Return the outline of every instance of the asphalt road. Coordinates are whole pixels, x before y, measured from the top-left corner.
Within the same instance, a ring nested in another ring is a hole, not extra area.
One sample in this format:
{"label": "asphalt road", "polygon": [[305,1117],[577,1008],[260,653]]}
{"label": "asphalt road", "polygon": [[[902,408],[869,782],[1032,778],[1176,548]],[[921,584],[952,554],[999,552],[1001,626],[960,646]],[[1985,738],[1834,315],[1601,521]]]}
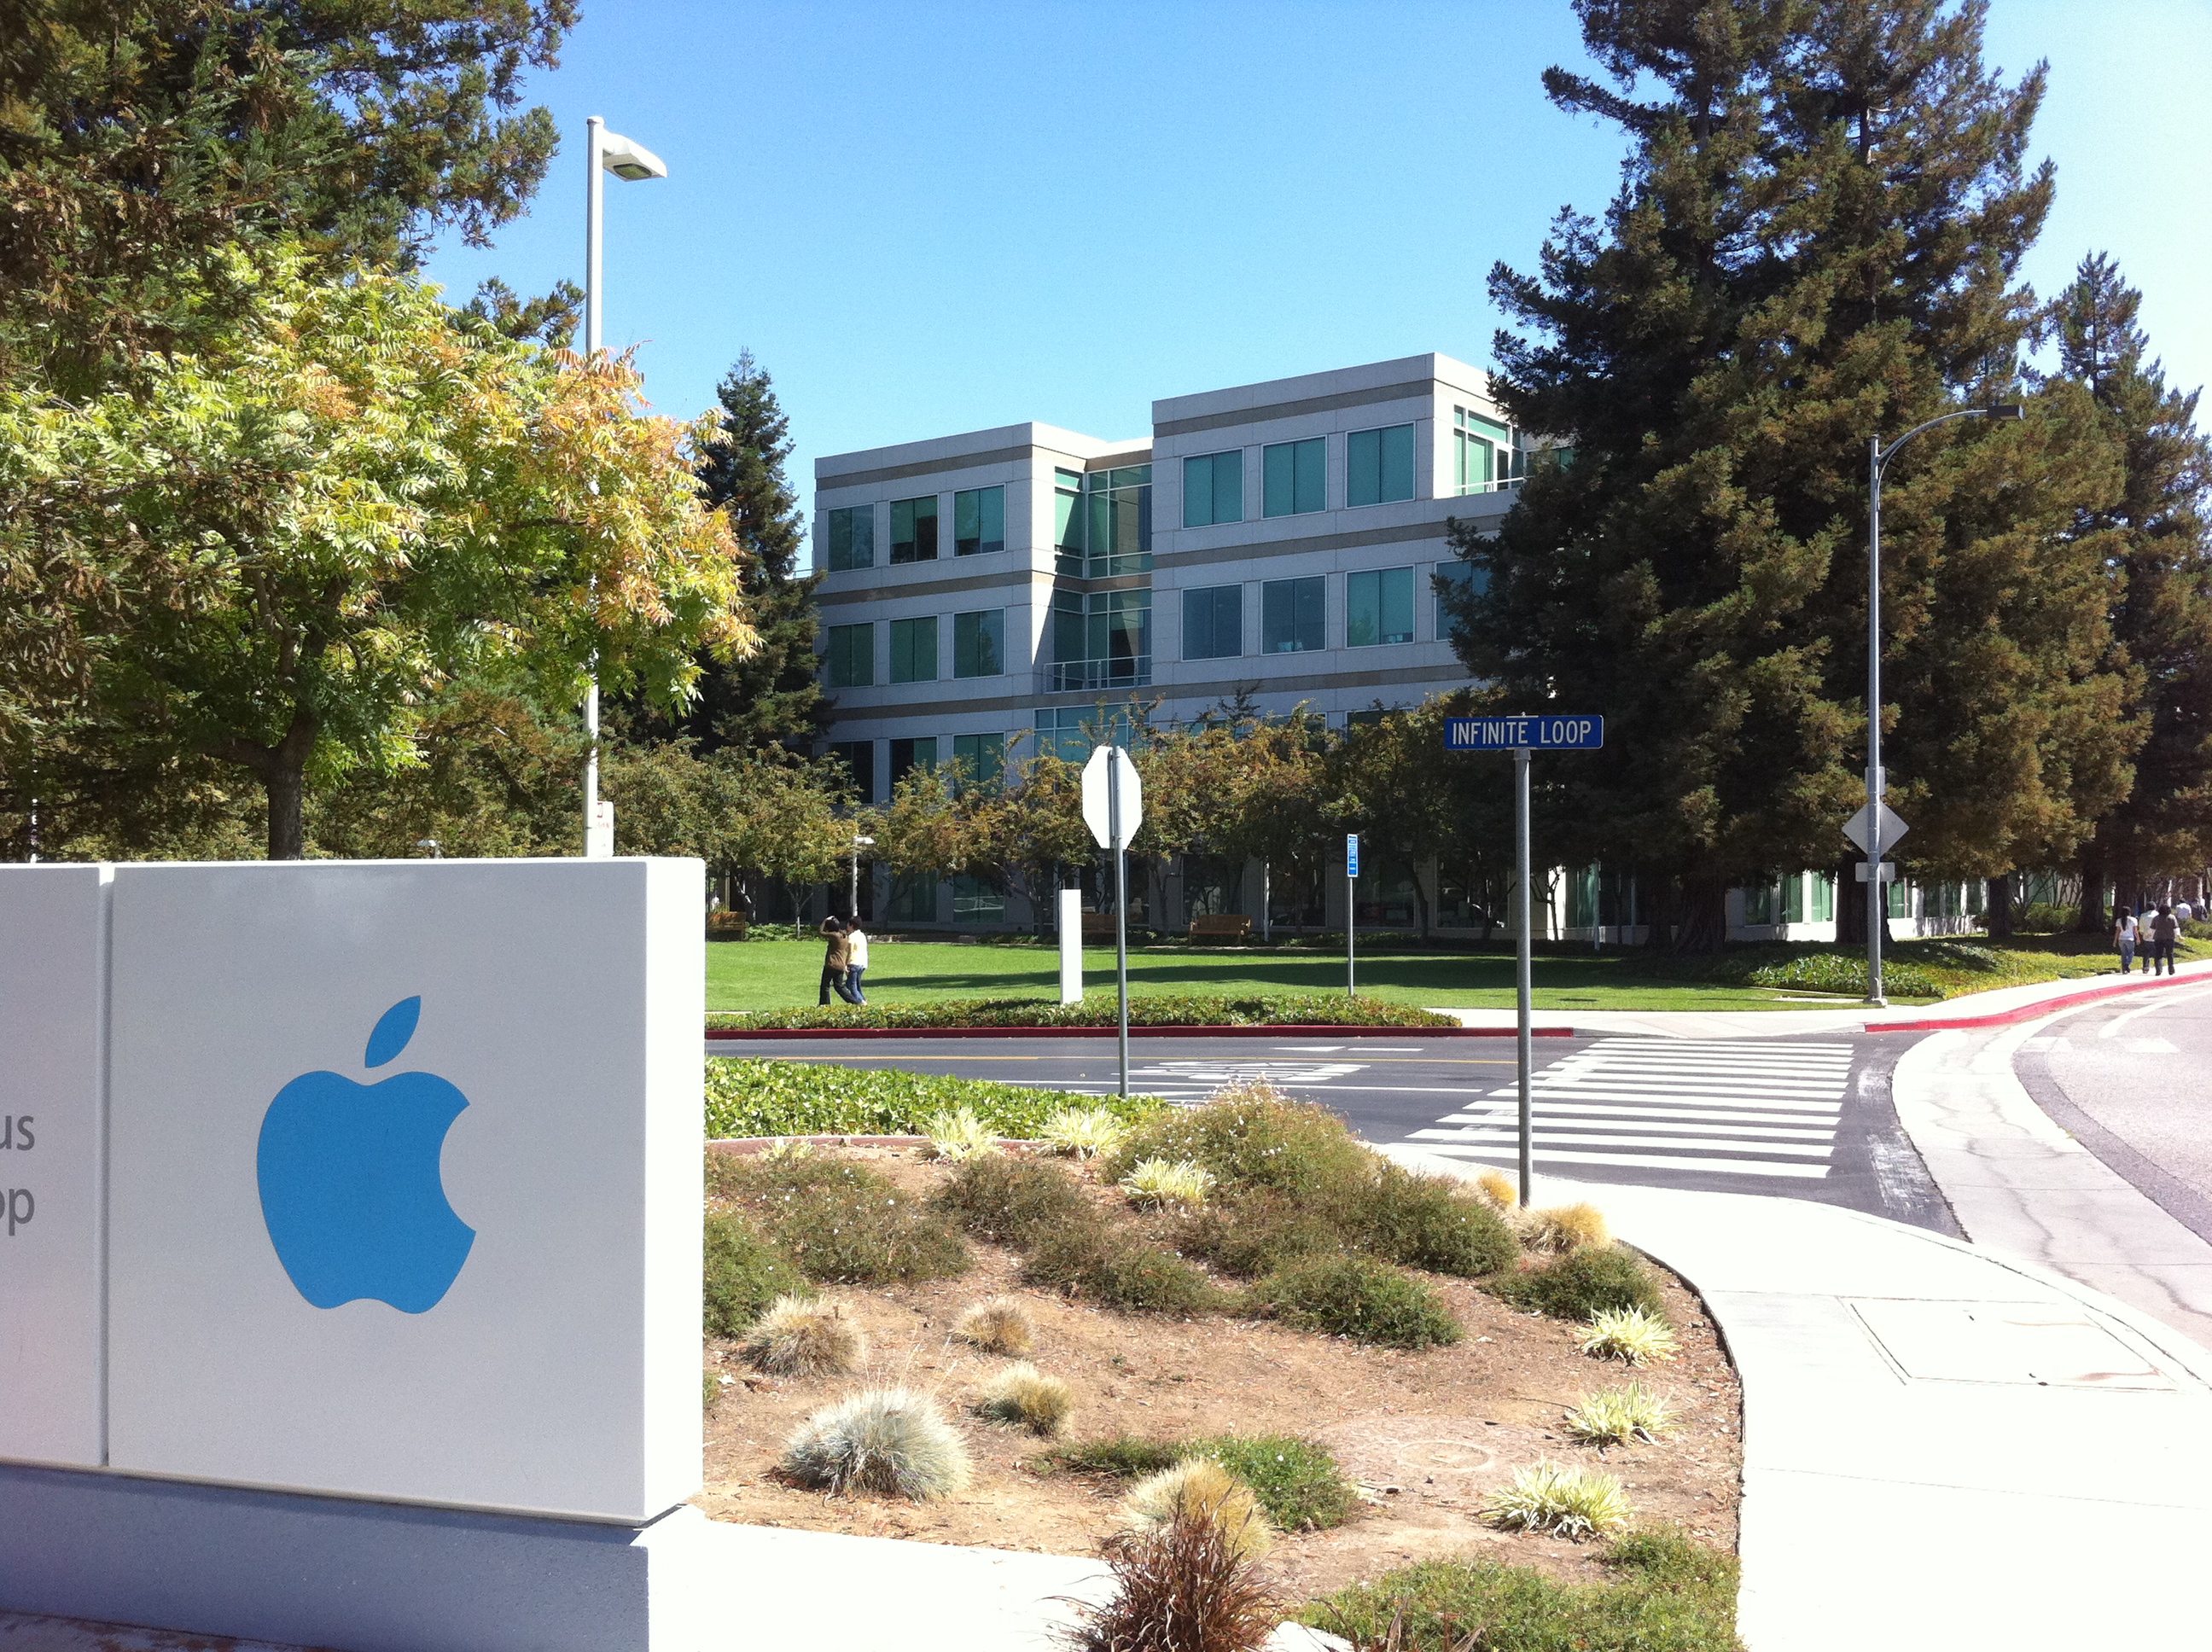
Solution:
{"label": "asphalt road", "polygon": [[2197,1235],[2212,1242],[2212,987],[2200,983],[2085,1009],[2054,1023],[2048,1032],[2026,1041],[2014,1057],[2014,1072],[2038,1105],[2106,1164]]}
{"label": "asphalt road", "polygon": [[[1856,1034],[1705,1042],[1606,1036],[1536,1040],[1533,1097],[1538,1172],[1587,1181],[1778,1195],[1833,1203],[1953,1234],[1957,1229],[1893,1113],[1888,1076],[1911,1036]],[[1328,1105],[1370,1142],[1404,1143],[1468,1163],[1512,1169],[1517,1152],[1515,1051],[1510,1039],[1393,1040],[1319,1036],[1276,1043],[1260,1039],[1144,1037],[1131,1043],[1131,1090],[1191,1103],[1224,1084],[1263,1077],[1294,1096]],[[716,1046],[712,1053],[948,1073],[1099,1095],[1116,1087],[1116,1051],[1112,1039],[1006,1039],[983,1035],[957,1040],[799,1040]]]}

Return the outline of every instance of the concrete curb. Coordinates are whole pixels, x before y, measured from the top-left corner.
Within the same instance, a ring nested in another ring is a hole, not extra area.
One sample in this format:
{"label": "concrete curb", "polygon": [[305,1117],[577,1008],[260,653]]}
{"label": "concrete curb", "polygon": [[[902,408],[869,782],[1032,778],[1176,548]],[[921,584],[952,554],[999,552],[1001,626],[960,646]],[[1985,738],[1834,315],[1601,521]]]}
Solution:
{"label": "concrete curb", "polygon": [[[2172,975],[2126,979],[2032,1001],[2002,1010],[1978,1015],[1932,1017],[1906,1021],[1868,1022],[1864,1029],[1869,1033],[1915,1032],[1919,1033],[2001,1027],[2034,1019],[2104,999],[2171,987],[2190,979],[2212,976],[2212,963],[2199,963],[2178,970]],[[1969,1001],[1978,994],[1970,994],[1959,1002]],[[1998,988],[1991,991],[2022,990]]]}
{"label": "concrete curb", "polygon": [[[803,1029],[707,1029],[708,1042],[842,1040],[919,1040],[988,1038],[1113,1038],[1118,1035],[1116,1026],[1069,1027],[841,1028]],[[1131,1026],[1130,1037],[1229,1038],[1328,1038],[1334,1040],[1358,1037],[1488,1038],[1515,1036],[1514,1028],[1352,1026],[1304,1023],[1266,1025]],[[1576,1035],[1573,1027],[1553,1025],[1531,1029],[1534,1037],[1569,1037]]]}

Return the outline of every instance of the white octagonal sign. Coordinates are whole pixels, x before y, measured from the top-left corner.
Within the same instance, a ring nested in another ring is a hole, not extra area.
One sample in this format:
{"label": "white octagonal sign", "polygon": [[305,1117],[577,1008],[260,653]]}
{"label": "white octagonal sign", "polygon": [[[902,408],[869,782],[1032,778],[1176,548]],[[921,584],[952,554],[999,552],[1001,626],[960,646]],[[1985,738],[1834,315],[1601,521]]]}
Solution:
{"label": "white octagonal sign", "polygon": [[698,862],[633,859],[124,865],[114,872],[110,1068],[108,1463],[118,1470],[323,1492],[625,1521],[647,1520],[691,1494],[700,1477],[698,1388],[703,966]]}

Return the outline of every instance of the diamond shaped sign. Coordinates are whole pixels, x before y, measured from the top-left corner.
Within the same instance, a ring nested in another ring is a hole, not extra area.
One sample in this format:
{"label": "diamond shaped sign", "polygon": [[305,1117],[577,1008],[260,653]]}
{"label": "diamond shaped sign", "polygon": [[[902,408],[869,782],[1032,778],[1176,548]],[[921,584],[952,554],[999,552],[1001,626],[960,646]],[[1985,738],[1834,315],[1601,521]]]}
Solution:
{"label": "diamond shaped sign", "polygon": [[[1881,806],[1881,842],[1885,850],[1893,847],[1910,829],[1906,823],[1885,804]],[[1842,828],[1844,835],[1863,853],[1869,851],[1869,819],[1868,809],[1863,805]]]}

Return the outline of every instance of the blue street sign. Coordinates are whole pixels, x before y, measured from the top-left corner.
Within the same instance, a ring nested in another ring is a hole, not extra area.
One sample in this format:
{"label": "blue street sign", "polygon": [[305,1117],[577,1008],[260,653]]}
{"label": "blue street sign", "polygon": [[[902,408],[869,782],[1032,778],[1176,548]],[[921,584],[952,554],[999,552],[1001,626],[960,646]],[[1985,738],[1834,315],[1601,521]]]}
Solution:
{"label": "blue street sign", "polygon": [[1446,719],[1445,748],[1449,750],[1595,750],[1604,746],[1604,719],[1598,715],[1545,715]]}
{"label": "blue street sign", "polygon": [[1357,878],[1359,874],[1359,836],[1356,834],[1347,834],[1346,841],[1347,877]]}

